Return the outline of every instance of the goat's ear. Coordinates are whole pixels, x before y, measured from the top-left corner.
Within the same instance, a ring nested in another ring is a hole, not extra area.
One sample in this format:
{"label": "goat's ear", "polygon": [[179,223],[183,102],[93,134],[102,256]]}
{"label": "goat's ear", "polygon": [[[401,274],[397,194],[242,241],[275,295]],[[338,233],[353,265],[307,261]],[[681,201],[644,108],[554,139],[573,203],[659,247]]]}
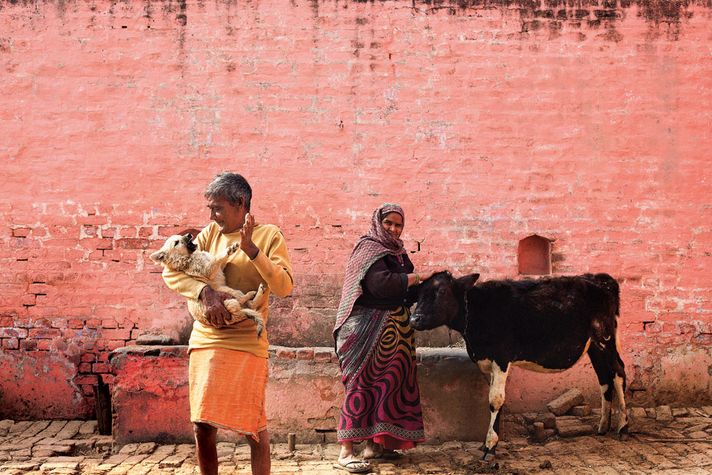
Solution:
{"label": "goat's ear", "polygon": [[475,273],[461,277],[457,279],[457,283],[463,288],[467,290],[473,287],[481,274]]}
{"label": "goat's ear", "polygon": [[150,255],[150,259],[156,263],[162,263],[165,259],[167,254],[163,251],[157,251]]}

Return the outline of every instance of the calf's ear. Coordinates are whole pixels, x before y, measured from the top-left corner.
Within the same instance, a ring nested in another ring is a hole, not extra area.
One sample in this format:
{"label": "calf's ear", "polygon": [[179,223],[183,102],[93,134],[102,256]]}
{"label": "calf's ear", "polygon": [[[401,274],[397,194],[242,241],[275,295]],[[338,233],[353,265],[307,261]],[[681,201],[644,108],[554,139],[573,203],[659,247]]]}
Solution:
{"label": "calf's ear", "polygon": [[461,277],[456,280],[459,285],[466,290],[471,288],[474,286],[480,275],[481,274],[475,273]]}

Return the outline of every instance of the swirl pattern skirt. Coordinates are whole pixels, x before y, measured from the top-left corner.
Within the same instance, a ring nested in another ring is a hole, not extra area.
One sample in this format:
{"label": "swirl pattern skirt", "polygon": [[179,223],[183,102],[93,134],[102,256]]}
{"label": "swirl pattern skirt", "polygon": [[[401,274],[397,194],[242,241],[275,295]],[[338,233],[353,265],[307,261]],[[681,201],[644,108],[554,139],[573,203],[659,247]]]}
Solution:
{"label": "swirl pattern skirt", "polygon": [[414,342],[414,333],[409,323],[409,310],[403,307],[390,311],[354,306],[350,316],[338,331],[336,347],[342,373],[342,380],[346,390],[338,424],[337,437],[340,442],[372,440],[388,449],[408,449],[425,440],[416,370],[416,358]]}

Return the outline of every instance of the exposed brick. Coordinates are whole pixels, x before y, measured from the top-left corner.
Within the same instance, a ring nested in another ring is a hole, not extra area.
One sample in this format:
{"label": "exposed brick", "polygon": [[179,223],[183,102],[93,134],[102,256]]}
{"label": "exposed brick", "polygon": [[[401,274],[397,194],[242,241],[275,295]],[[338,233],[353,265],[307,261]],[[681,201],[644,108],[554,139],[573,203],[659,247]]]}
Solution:
{"label": "exposed brick", "polygon": [[10,350],[18,349],[19,347],[19,340],[16,338],[3,338],[2,341],[2,348]]}
{"label": "exposed brick", "polygon": [[12,236],[15,237],[19,237],[24,238],[28,236],[29,236],[31,230],[28,228],[16,228],[12,229]]}
{"label": "exposed brick", "polygon": [[40,351],[48,351],[52,350],[52,340],[46,339],[40,339],[42,340],[37,340],[36,349]]}
{"label": "exposed brick", "polygon": [[302,360],[313,360],[314,358],[314,350],[311,348],[301,348],[297,350],[296,358]]}
{"label": "exposed brick", "polygon": [[0,328],[0,338],[26,338],[28,334],[28,330],[23,328]]}
{"label": "exposed brick", "polygon": [[287,359],[296,359],[297,355],[297,351],[295,349],[287,348],[279,348],[276,353],[278,358]]}
{"label": "exposed brick", "polygon": [[547,404],[547,408],[554,414],[558,416],[565,414],[570,409],[575,406],[579,405],[584,402],[584,397],[580,390],[576,389],[571,389]]}
{"label": "exposed brick", "polygon": [[34,328],[29,330],[28,338],[41,339],[47,339],[56,338],[61,336],[61,332],[59,329],[51,328]]}
{"label": "exposed brick", "polygon": [[96,363],[92,365],[92,372],[97,373],[109,373],[111,370],[110,365],[105,363]]}
{"label": "exposed brick", "polygon": [[96,385],[98,382],[98,377],[95,375],[82,375],[74,378],[74,382],[77,384],[82,385]]}

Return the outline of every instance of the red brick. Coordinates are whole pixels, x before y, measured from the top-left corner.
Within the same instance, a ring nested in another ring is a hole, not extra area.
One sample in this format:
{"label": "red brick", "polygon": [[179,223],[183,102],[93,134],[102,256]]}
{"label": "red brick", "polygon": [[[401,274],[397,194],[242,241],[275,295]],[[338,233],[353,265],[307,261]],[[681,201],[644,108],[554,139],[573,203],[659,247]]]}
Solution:
{"label": "red brick", "polygon": [[29,330],[28,338],[33,339],[47,339],[56,338],[61,336],[61,332],[59,329],[51,328],[34,328]]}
{"label": "red brick", "polygon": [[82,394],[85,396],[93,397],[94,395],[94,385],[85,384],[81,384],[83,385],[80,385]]}
{"label": "red brick", "polygon": [[116,349],[121,348],[127,345],[127,342],[123,340],[108,340],[107,343],[106,349],[110,351],[112,351]]}
{"label": "red brick", "polygon": [[23,328],[0,328],[0,338],[26,338],[28,334],[28,330]]}
{"label": "red brick", "polygon": [[147,239],[139,239],[127,238],[125,239],[118,239],[114,240],[116,247],[123,249],[148,249],[151,242]]}
{"label": "red brick", "polygon": [[152,236],[154,231],[153,227],[149,227],[143,226],[139,228],[138,233],[138,237],[143,238],[148,238]]}
{"label": "red brick", "polygon": [[96,385],[98,381],[98,377],[95,375],[81,375],[83,376],[78,376],[74,378],[74,379],[75,384],[84,385],[82,384],[92,385]]}
{"label": "red brick", "polygon": [[52,349],[52,340],[46,339],[42,339],[40,340],[36,340],[37,342],[36,349],[42,351],[48,351]]}
{"label": "red brick", "polygon": [[110,366],[109,364],[103,363],[96,363],[92,365],[92,372],[97,373],[108,373],[111,371]]}
{"label": "red brick", "polygon": [[19,237],[24,238],[28,236],[29,236],[31,230],[28,228],[14,228],[12,231],[12,236],[15,237]]}
{"label": "red brick", "polygon": [[37,349],[38,344],[38,340],[21,340],[20,344],[22,349],[26,351],[33,351]]}
{"label": "red brick", "polygon": [[16,338],[3,338],[2,341],[2,347],[9,350],[18,349],[19,347],[19,340]]}

